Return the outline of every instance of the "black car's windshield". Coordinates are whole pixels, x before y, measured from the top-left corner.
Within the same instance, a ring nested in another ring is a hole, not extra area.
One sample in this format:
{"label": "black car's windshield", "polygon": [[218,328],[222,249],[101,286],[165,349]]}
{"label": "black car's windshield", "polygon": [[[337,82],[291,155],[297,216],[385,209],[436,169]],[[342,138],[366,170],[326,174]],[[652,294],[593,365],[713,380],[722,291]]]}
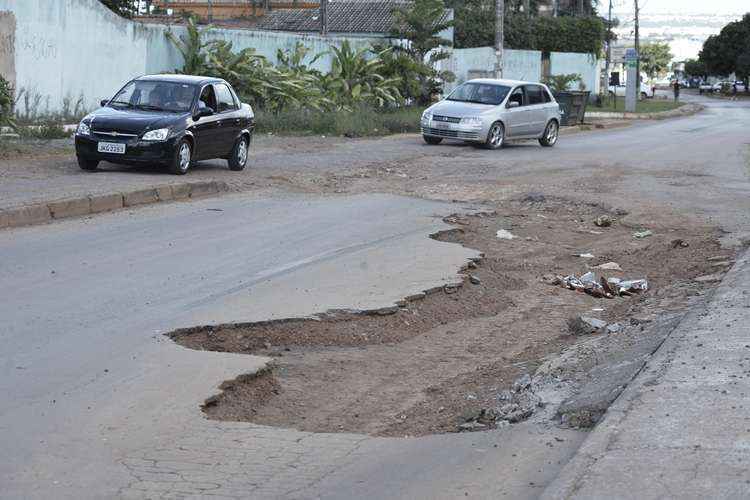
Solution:
{"label": "black car's windshield", "polygon": [[510,91],[510,87],[498,84],[480,83],[464,83],[456,88],[446,99],[450,101],[467,102],[491,105],[500,105]]}
{"label": "black car's windshield", "polygon": [[125,107],[153,111],[187,112],[191,109],[198,88],[192,85],[174,82],[152,81],[140,81],[136,80],[129,83],[115,95],[108,105],[115,107]]}

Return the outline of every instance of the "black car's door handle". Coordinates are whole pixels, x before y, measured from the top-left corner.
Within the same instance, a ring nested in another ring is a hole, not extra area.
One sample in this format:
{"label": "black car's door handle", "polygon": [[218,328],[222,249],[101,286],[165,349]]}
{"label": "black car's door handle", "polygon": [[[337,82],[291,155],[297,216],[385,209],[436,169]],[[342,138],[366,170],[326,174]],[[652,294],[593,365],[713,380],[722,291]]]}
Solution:
{"label": "black car's door handle", "polygon": [[223,122],[220,120],[219,120],[215,123],[217,123],[217,126],[221,126]]}

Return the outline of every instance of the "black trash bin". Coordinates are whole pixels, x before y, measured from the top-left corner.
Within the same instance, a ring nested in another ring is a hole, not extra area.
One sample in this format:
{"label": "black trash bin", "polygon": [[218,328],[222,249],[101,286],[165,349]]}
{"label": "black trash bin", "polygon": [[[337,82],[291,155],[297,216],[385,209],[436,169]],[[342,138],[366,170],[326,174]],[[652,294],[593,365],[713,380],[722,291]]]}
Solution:
{"label": "black trash bin", "polygon": [[561,125],[564,126],[576,125],[584,122],[585,113],[590,94],[590,91],[567,91],[558,93],[554,96],[560,106],[561,116]]}

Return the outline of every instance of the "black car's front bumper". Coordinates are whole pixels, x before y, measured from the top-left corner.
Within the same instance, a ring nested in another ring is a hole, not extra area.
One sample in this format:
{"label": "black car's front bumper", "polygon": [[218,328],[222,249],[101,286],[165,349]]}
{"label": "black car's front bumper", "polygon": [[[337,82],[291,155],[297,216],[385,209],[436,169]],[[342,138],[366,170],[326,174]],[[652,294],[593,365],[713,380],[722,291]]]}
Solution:
{"label": "black car's front bumper", "polygon": [[[179,137],[171,137],[164,141],[143,141],[138,138],[99,137],[94,134],[84,136],[80,135],[75,135],[75,146],[77,156],[90,160],[98,160],[116,163],[134,164],[155,163],[169,163],[174,157]],[[98,142],[118,143],[125,144],[125,154],[107,153],[98,152]]]}

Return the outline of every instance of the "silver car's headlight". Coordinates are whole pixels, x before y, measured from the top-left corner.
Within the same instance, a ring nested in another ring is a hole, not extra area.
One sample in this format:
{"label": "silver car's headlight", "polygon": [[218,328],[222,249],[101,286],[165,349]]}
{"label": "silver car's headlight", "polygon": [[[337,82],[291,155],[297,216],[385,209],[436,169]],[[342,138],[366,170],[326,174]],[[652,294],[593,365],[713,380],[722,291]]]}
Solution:
{"label": "silver car's headlight", "polygon": [[152,130],[143,135],[142,140],[147,141],[165,141],[169,134],[169,128],[163,128],[159,129]]}
{"label": "silver car's headlight", "polygon": [[432,112],[428,111],[424,111],[422,115],[422,121],[428,122],[431,121],[433,116]]}
{"label": "silver car's headlight", "polygon": [[478,117],[464,117],[463,119],[462,117],[460,124],[463,125],[476,126],[480,126],[484,123],[483,122],[482,118]]}
{"label": "silver car's headlight", "polygon": [[77,135],[80,135],[85,136],[90,135],[90,129],[89,125],[88,125],[82,121],[81,121],[78,126],[76,132]]}

